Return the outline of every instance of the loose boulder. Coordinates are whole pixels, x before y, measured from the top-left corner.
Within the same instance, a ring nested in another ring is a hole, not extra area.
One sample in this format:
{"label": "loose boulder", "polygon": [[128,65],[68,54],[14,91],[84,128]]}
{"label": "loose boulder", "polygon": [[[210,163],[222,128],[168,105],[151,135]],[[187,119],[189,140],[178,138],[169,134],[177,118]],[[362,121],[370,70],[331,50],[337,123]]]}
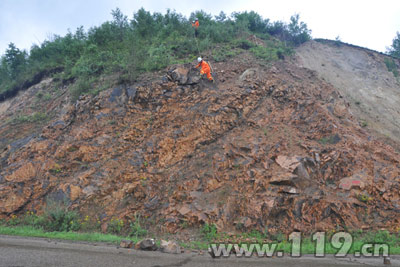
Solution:
{"label": "loose boulder", "polygon": [[167,253],[173,254],[177,254],[181,253],[181,248],[176,242],[172,241],[161,240],[160,249],[162,252]]}
{"label": "loose boulder", "polygon": [[141,240],[137,244],[136,242],[135,249],[139,250],[152,251],[153,251],[157,250],[157,246],[154,239],[149,238]]}

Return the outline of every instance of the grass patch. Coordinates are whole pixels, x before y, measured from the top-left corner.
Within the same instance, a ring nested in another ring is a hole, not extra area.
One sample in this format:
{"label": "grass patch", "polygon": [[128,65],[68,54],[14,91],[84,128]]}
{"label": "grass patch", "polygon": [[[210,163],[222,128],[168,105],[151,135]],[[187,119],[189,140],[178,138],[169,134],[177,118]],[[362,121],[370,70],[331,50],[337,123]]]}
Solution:
{"label": "grass patch", "polygon": [[201,230],[201,232],[206,240],[210,242],[215,239],[218,238],[217,230],[216,226],[212,224],[210,225],[206,223]]}
{"label": "grass patch", "polygon": [[212,56],[214,61],[217,62],[221,62],[234,57],[238,55],[242,52],[242,50],[237,48],[233,48],[230,46],[229,45],[225,45],[218,48],[213,51],[213,55]]}
{"label": "grass patch", "polygon": [[136,240],[148,236],[148,231],[142,225],[143,222],[140,220],[140,216],[136,216],[134,222],[129,221],[125,222],[123,219],[112,217],[108,222],[107,234],[101,234],[101,224],[106,221],[97,216],[83,215],[76,211],[68,209],[68,201],[56,202],[47,198],[47,204],[41,215],[31,211],[27,211],[19,216],[13,214],[8,219],[0,220],[0,234],[56,238],[71,240],[98,241],[107,242],[118,242],[122,239],[128,239],[124,236],[131,236],[130,240]]}
{"label": "grass patch", "polygon": [[42,229],[38,229],[31,226],[8,226],[0,225],[0,234],[5,235],[19,236],[38,237],[67,240],[78,241],[103,242],[118,244],[123,240],[131,240],[138,243],[138,239],[133,237],[127,237],[119,236],[111,234],[104,234],[95,232],[91,233],[65,232],[48,232]]}
{"label": "grass patch", "polygon": [[250,48],[250,51],[258,58],[267,62],[276,61],[280,59],[284,59],[286,55],[291,55],[294,51],[290,48],[285,46],[282,42],[269,40],[271,41],[266,41],[266,46],[257,46]]}
{"label": "grass patch", "polygon": [[19,115],[11,120],[11,124],[12,124],[31,123],[46,122],[49,118],[50,117],[46,114],[42,112],[36,112],[30,115]]}

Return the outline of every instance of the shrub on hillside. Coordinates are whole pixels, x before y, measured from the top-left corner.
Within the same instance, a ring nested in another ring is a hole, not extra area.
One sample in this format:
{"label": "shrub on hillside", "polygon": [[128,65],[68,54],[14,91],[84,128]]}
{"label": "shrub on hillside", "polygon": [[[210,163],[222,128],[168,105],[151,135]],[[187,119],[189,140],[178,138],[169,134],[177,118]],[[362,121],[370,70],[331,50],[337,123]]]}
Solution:
{"label": "shrub on hillside", "polygon": [[394,57],[399,58],[400,58],[400,34],[398,31],[396,34],[396,37],[393,39],[391,47],[388,50],[388,54]]}

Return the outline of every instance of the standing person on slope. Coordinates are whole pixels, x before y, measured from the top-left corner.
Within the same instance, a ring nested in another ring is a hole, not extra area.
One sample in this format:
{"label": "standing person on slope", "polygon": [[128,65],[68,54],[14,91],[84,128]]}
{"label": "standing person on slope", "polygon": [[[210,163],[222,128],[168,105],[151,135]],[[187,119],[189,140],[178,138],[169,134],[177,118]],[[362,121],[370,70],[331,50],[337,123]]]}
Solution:
{"label": "standing person on slope", "polygon": [[195,21],[192,22],[192,27],[194,27],[195,31],[195,36],[197,39],[198,34],[198,30],[199,24],[198,18],[196,18]]}
{"label": "standing person on slope", "polygon": [[206,74],[208,79],[212,82],[214,82],[214,80],[211,74],[211,69],[209,64],[200,57],[198,59],[198,64],[195,68],[201,67],[200,74],[202,75]]}

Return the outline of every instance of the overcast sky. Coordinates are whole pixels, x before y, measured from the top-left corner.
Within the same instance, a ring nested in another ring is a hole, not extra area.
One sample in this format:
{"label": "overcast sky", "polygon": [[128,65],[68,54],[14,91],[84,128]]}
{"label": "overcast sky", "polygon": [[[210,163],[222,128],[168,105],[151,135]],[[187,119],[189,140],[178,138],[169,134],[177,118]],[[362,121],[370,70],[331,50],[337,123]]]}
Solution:
{"label": "overcast sky", "polygon": [[217,16],[222,10],[228,15],[235,11],[249,11],[253,10],[272,21],[280,20],[288,22],[291,15],[296,13],[300,14],[300,19],[305,22],[312,31],[312,38],[320,38],[335,39],[338,35],[341,41],[383,52],[391,45],[397,31],[400,31],[400,0],[383,0],[377,1],[363,0],[263,0],[224,0],[220,1],[210,0],[193,1],[155,0],[51,0],[0,0],[0,54],[4,54],[9,42],[15,43],[18,48],[29,50],[32,44],[39,44],[49,38],[52,34],[65,35],[68,29],[74,30],[82,24],[86,30],[93,26],[97,26],[106,21],[112,19],[111,10],[119,7],[130,20],[135,12],[142,7],[149,11],[165,13],[168,8],[188,17],[195,10],[202,10]]}

